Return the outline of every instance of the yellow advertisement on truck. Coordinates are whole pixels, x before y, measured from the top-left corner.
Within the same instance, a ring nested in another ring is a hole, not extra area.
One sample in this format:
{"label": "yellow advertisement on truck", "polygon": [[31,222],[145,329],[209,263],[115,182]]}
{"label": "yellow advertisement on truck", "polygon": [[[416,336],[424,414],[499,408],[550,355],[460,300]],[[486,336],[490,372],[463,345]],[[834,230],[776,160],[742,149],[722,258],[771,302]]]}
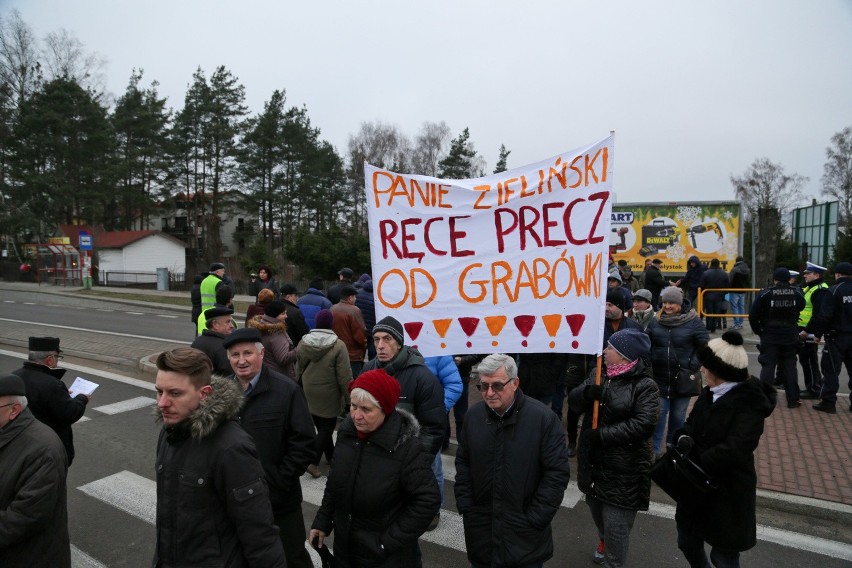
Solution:
{"label": "yellow advertisement on truck", "polygon": [[733,201],[706,201],[700,202],[642,203],[613,204],[611,217],[610,252],[614,261],[625,260],[634,272],[642,273],[647,262],[659,258],[662,262],[661,271],[668,274],[685,273],[688,258],[694,255],[707,265],[714,258],[718,258],[724,270],[730,270],[741,253],[742,228],[740,203]]}

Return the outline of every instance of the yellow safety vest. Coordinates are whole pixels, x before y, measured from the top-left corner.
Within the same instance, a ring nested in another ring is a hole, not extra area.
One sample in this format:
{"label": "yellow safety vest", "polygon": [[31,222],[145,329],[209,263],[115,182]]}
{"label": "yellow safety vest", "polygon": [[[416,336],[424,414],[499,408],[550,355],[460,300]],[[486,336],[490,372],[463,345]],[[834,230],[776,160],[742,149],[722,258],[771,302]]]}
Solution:
{"label": "yellow safety vest", "polygon": [[812,294],[818,289],[823,288],[829,288],[825,281],[815,286],[808,287],[804,290],[804,294],[806,302],[805,307],[799,314],[798,325],[800,327],[805,327],[809,322],[813,314],[813,305],[811,299]]}

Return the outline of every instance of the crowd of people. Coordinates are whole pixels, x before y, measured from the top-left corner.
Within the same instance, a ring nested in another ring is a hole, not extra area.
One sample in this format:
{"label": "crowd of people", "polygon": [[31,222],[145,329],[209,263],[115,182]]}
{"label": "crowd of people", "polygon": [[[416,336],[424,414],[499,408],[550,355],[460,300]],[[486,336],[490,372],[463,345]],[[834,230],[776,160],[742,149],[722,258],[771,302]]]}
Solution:
{"label": "crowd of people", "polygon": [[[825,268],[808,262],[800,289],[786,268],[775,269],[772,285],[757,292],[747,320],[760,339],[760,378],[750,376],[741,330],[749,269],[740,257],[728,275],[714,259],[706,266],[693,256],[681,281],[666,281],[654,259],[639,276],[613,262],[609,267],[601,361],[590,355],[543,353],[425,357],[406,343],[404,325],[391,315],[376,321],[371,278],[344,267],[326,294],[319,278],[300,296],[295,286],[277,281],[270,266],[261,266],[251,288],[257,302],[241,327],[234,319],[233,289],[220,262],[196,282],[193,345],[163,352],[156,360],[157,419],[162,426],[156,445],[157,496],[155,566],[313,566],[304,542],[325,553],[332,543],[338,567],[421,567],[420,535],[439,526],[444,495],[441,451],[449,441],[449,413],[453,412],[457,435],[455,501],[463,520],[466,549],[471,567],[539,567],[553,556],[552,522],[570,478],[570,458],[577,456],[578,480],[599,537],[589,548],[593,562],[610,567],[627,566],[630,534],[637,511],[649,509],[652,468],[676,447],[712,479],[713,490],[677,501],[677,544],[691,567],[739,566],[739,553],[755,546],[756,477],[753,454],[778,399],[774,384],[780,379],[788,408],[799,408],[802,399],[820,399],[813,409],[835,414],[840,368],[852,360],[852,263],[834,265],[835,285],[824,282]],[[90,397],[69,394],[63,382],[58,338],[30,337],[28,362],[0,383],[0,566],[70,566],[65,479],[75,454],[71,425],[82,417]],[[327,477],[322,503],[305,533],[300,476]],[[798,353],[804,373],[806,389],[799,391],[795,360]],[[478,389],[482,401],[468,408],[470,384]],[[728,332],[720,325],[727,308],[735,316]],[[704,289],[704,311],[695,310]],[[817,345],[826,345],[819,363]]]}

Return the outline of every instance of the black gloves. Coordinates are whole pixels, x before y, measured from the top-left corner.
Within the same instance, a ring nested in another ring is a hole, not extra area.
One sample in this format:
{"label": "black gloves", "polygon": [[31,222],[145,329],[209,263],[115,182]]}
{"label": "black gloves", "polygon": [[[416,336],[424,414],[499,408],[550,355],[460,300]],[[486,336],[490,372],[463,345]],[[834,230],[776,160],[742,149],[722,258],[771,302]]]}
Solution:
{"label": "black gloves", "polygon": [[583,396],[585,400],[590,401],[598,400],[598,401],[602,400],[604,388],[602,385],[592,384],[586,386],[583,392]]}

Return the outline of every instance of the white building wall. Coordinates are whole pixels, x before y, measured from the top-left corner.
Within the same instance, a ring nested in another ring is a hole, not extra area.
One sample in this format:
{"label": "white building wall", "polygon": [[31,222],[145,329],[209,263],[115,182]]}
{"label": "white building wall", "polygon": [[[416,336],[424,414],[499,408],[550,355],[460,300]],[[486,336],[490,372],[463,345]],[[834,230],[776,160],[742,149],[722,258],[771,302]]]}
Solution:
{"label": "white building wall", "polygon": [[131,272],[156,272],[156,268],[165,267],[172,273],[185,273],[185,247],[165,237],[158,235],[151,235],[128,245],[123,250],[123,258],[124,270]]}
{"label": "white building wall", "polygon": [[98,268],[101,272],[124,271],[124,261],[121,249],[98,249]]}

